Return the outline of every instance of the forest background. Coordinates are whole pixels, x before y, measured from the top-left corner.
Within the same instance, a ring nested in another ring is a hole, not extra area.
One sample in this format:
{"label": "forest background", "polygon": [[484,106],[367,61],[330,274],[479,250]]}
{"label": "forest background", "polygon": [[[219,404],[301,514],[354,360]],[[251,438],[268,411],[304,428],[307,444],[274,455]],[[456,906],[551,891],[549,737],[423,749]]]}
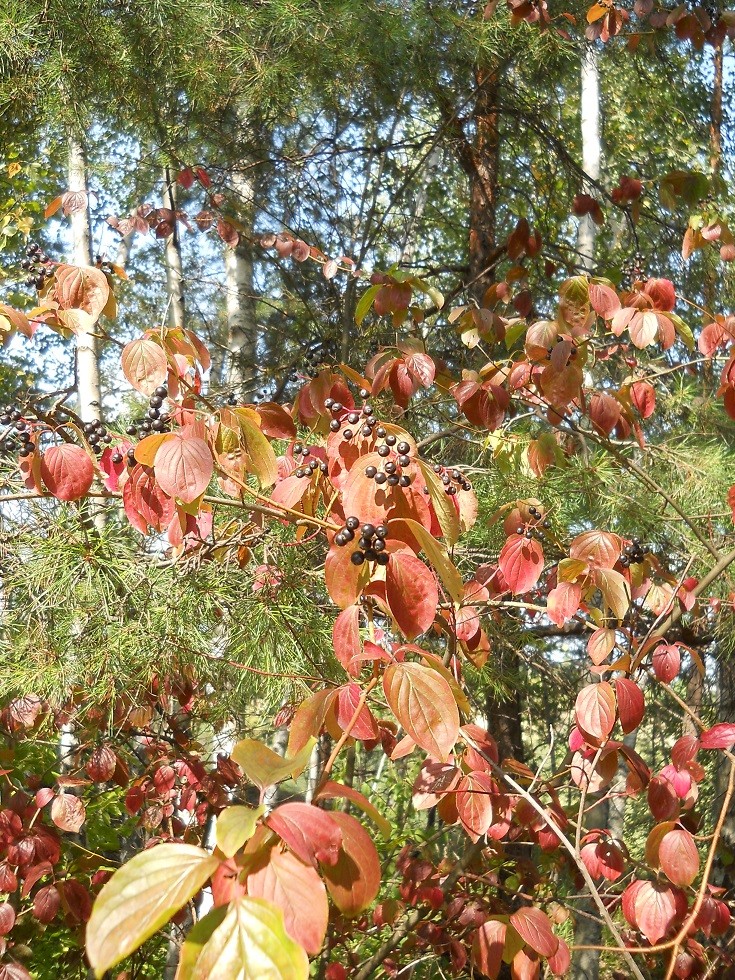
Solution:
{"label": "forest background", "polygon": [[[430,353],[439,374],[456,380],[481,365],[503,331],[552,316],[561,282],[586,273],[623,290],[649,277],[671,279],[692,338],[733,306],[731,40],[735,16],[718,8],[525,3],[404,2],[222,2],[6,0],[0,11],[0,104],[4,147],[0,181],[0,289],[6,306],[31,312],[44,288],[29,241],[52,261],[98,265],[115,283],[117,314],[88,329],[37,329],[31,339],[10,331],[0,359],[0,405],[69,410],[120,435],[139,423],[149,405],[120,372],[121,349],[145,330],[168,326],[194,331],[212,354],[203,392],[212,405],[288,403],[326,366],[345,365],[362,377],[372,356],[401,342]],[[239,737],[261,738],[283,754],[289,711],[316,680],[337,685],[344,673],[333,652],[334,604],[323,583],[324,544],[258,517],[215,508],[215,531],[203,547],[173,555],[161,535],[140,536],[113,500],[79,508],[50,499],[27,500],[18,484],[17,450],[3,446],[0,557],[3,610],[0,658],[5,813],[20,790],[84,800],[83,829],[44,810],[40,821],[61,830],[60,854],[18,893],[3,880],[14,913],[0,970],[13,977],[85,977],[84,926],[92,899],[110,870],[170,828],[183,805],[191,760],[216,774]],[[465,575],[496,561],[506,538],[497,510],[514,500],[536,501],[564,538],[596,527],[644,545],[691,592],[731,537],[732,418],[718,397],[720,351],[678,343],[647,361],[656,371],[655,414],[643,415],[645,440],[598,428],[571,451],[548,439],[544,420],[534,408],[509,413],[499,425],[468,423],[446,386],[419,388],[390,417],[410,431],[429,463],[461,468],[478,498],[478,519],[451,554]],[[542,587],[483,619],[490,656],[463,676],[470,718],[489,730],[504,759],[556,773],[564,769],[577,692],[590,682],[586,625],[542,615]],[[338,777],[376,802],[393,829],[378,845],[383,873],[382,912],[357,931],[332,922],[316,975],[338,962],[353,976],[375,953],[395,919],[386,902],[416,900],[404,887],[417,854],[437,868],[460,848],[456,829],[410,805],[418,764],[356,741],[337,764]],[[735,721],[732,582],[726,570],[676,626],[684,661],[671,680],[676,697],[625,737],[655,771],[666,765],[673,741],[694,731],[691,713],[712,723]],[[570,945],[595,947],[604,935],[598,914],[572,873],[543,898]],[[587,829],[606,827],[638,855],[646,847],[645,805],[614,784],[609,799],[587,813]],[[414,976],[471,975],[468,958],[427,936],[373,964],[393,972],[410,961]],[[119,968],[129,977],[175,976],[184,921],[149,941]],[[532,869],[547,859],[518,845],[499,855],[492,887],[517,898],[540,888]],[[210,816],[233,798],[226,770],[223,783],[196,782],[200,839],[212,845]],[[727,792],[728,767],[712,760],[698,806],[710,834]],[[729,901],[735,832],[731,810],[719,835],[711,881]],[[590,948],[574,952],[573,977],[621,976],[618,957]],[[667,595],[642,604],[632,631],[643,637],[669,608]],[[322,734],[306,775],[317,783],[335,738]],[[481,917],[468,919],[457,942],[469,952]],[[381,294],[372,273],[389,273],[395,292]],[[712,960],[710,951],[679,976],[700,975]],[[399,286],[408,280],[417,306],[407,309]],[[113,772],[95,764],[108,748],[114,752]],[[651,960],[648,976],[668,969]]]}

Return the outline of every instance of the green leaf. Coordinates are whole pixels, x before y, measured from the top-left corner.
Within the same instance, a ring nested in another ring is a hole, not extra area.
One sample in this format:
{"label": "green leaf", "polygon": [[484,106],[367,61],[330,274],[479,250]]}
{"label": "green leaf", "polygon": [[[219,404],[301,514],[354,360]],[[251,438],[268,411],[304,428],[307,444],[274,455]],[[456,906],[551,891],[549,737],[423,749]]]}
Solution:
{"label": "green leaf", "polygon": [[180,843],[164,843],[138,854],[119,869],[103,887],[94,905],[86,934],[87,955],[97,978],[120,962],[169,921],[173,915],[193,897],[219,866],[220,860],[200,848]]}
{"label": "green leaf", "polygon": [[233,856],[254,833],[258,820],[264,812],[263,806],[254,809],[246,806],[229,806],[218,815],[216,821],[216,840],[217,846],[228,858]]}
{"label": "green leaf", "polygon": [[231,902],[224,918],[203,947],[191,969],[181,980],[285,980],[307,980],[309,972],[308,954],[286,933],[282,912],[269,902],[261,899],[244,896]]}
{"label": "green leaf", "polygon": [[443,485],[434,472],[432,467],[419,458],[417,462],[423,477],[440,526],[448,547],[452,547],[459,540],[460,530],[459,515],[452,498],[446,493]]}
{"label": "green leaf", "polygon": [[355,321],[358,326],[360,325],[371,308],[375,297],[380,288],[380,285],[373,285],[366,290],[362,295],[356,306],[355,313]]}
{"label": "green leaf", "polygon": [[257,413],[248,409],[235,409],[234,413],[239,421],[244,447],[250,459],[250,469],[256,475],[261,487],[269,487],[274,485],[278,478],[277,460],[272,446],[261,430],[257,420]]}
{"label": "green leaf", "polygon": [[515,344],[525,333],[528,328],[528,324],[525,320],[519,319],[507,326],[504,340],[505,340],[506,349],[510,350]]}
{"label": "green leaf", "polygon": [[315,740],[312,737],[294,757],[287,758],[282,757],[259,741],[252,739],[244,739],[236,744],[230,756],[239,765],[250,781],[262,790],[301,773],[308,763]]}
{"label": "green leaf", "polygon": [[677,333],[689,351],[694,351],[695,343],[693,332],[683,319],[675,313],[668,313],[667,315],[675,327]]}

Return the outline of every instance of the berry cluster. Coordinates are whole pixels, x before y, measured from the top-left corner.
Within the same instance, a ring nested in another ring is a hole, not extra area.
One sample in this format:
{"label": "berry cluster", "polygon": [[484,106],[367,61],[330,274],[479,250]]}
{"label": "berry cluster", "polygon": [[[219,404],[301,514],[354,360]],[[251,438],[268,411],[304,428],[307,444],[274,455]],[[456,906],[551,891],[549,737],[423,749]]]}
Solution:
{"label": "berry cluster", "polygon": [[651,550],[649,546],[642,546],[639,537],[633,537],[630,544],[623,549],[623,554],[620,559],[620,564],[626,568],[633,564],[639,564],[643,562]]}
{"label": "berry cluster", "polygon": [[[343,438],[348,441],[354,438],[358,430],[363,437],[369,437],[374,429],[378,425],[378,421],[374,416],[372,406],[367,403],[363,404],[361,411],[352,410],[345,413],[345,406],[331,398],[327,398],[324,403],[325,408],[329,410],[334,417],[330,422],[330,431],[335,432],[342,430]],[[363,399],[368,397],[367,389],[361,389],[360,394]]]}
{"label": "berry cluster", "polygon": [[[168,395],[168,389],[164,386],[158,386],[149,399],[149,406],[143,419],[129,426],[125,432],[130,436],[144,438],[153,432],[162,433],[170,431],[170,414],[161,410]],[[127,454],[128,464],[132,466],[135,460],[135,449],[128,449]],[[117,463],[122,462],[122,455],[118,452],[113,455],[113,462]]]}
{"label": "berry cluster", "polygon": [[46,263],[50,262],[49,258],[37,243],[30,243],[26,250],[26,258],[21,261],[21,268],[28,273],[25,282],[27,286],[34,286],[39,291],[43,288],[46,276],[49,272]]}
{"label": "berry cluster", "polygon": [[153,432],[167,432],[170,428],[170,415],[161,410],[165,399],[169,396],[166,386],[158,386],[150,397],[148,409],[144,418],[126,429],[127,435],[136,436],[140,434],[141,439]]}
{"label": "berry cluster", "polygon": [[[305,367],[303,372],[307,377],[312,378],[316,377],[319,373],[318,366],[323,359],[321,354],[317,349],[313,349],[306,354],[304,359]],[[301,376],[295,371],[289,376],[289,380],[293,383],[299,382]]]}
{"label": "berry cluster", "polygon": [[317,469],[323,474],[327,474],[328,470],[328,465],[314,456],[310,447],[297,443],[293,447],[293,454],[295,461],[300,456],[302,465],[297,468],[294,475],[298,478],[310,478]]}
{"label": "berry cluster", "polygon": [[447,468],[439,464],[434,464],[433,469],[436,474],[439,475],[444,488],[445,493],[451,496],[456,495],[458,488],[464,491],[468,491],[472,489],[471,484],[457,468]]}
{"label": "berry cluster", "polygon": [[112,441],[112,437],[107,430],[103,423],[99,420],[95,420],[84,424],[83,429],[88,443],[97,456],[103,452],[105,445],[109,445]]}
{"label": "berry cluster", "polygon": [[542,542],[546,540],[543,530],[551,528],[551,523],[548,519],[544,519],[542,512],[534,506],[529,508],[529,515],[536,521],[536,525],[531,525],[517,526],[516,533],[520,535],[524,535],[529,540],[536,537]]}
{"label": "berry cluster", "polygon": [[367,523],[360,526],[360,519],[352,515],[345,521],[345,526],[338,531],[333,542],[339,547],[343,547],[354,540],[359,530],[360,536],[357,543],[358,549],[351,556],[351,562],[355,565],[360,565],[367,561],[375,562],[380,565],[386,565],[389,559],[385,542],[389,532],[387,526],[383,524],[377,526]]}
{"label": "berry cluster", "polygon": [[[378,426],[376,430],[377,437],[382,440],[377,449],[378,455],[385,460],[382,471],[373,465],[366,466],[365,475],[379,485],[397,486],[406,487],[410,486],[412,479],[410,475],[401,471],[411,464],[410,456],[411,446],[405,441],[398,442],[397,437],[392,434],[388,434],[386,429],[382,426]],[[395,453],[396,459],[388,459]]]}
{"label": "berry cluster", "polygon": [[18,450],[19,457],[29,457],[33,451],[32,435],[27,422],[23,419],[20,409],[14,405],[6,405],[0,415],[0,425],[13,428],[7,428],[0,442],[0,451],[4,454],[11,454]]}

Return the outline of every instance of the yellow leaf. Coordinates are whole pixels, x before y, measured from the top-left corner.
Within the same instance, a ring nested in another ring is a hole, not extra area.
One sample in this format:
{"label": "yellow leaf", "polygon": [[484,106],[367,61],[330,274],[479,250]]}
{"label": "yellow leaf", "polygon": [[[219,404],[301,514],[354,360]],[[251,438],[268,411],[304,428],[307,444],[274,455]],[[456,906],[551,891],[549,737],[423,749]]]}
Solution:
{"label": "yellow leaf", "polygon": [[217,846],[227,858],[232,857],[254,833],[258,820],[264,812],[263,806],[254,809],[246,806],[228,806],[216,817],[216,838]]}
{"label": "yellow leaf", "polygon": [[98,980],[109,970],[134,951],[160,928],[196,894],[220,864],[220,860],[200,848],[180,843],[164,843],[138,854],[120,868],[104,886],[95,902],[86,932],[87,955]]}

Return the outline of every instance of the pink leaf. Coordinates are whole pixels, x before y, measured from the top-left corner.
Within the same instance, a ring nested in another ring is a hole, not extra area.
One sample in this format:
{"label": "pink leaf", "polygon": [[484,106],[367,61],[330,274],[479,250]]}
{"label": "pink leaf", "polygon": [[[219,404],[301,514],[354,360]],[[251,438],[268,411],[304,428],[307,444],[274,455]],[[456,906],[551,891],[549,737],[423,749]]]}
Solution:
{"label": "pink leaf", "polygon": [[214,469],[212,454],[206,442],[198,437],[173,434],[160,445],[156,453],[154,467],[156,479],[160,486],[169,496],[178,498],[184,503],[191,503],[204,493],[210,481]]}
{"label": "pink leaf", "polygon": [[607,739],[615,723],[616,707],[615,693],[611,685],[604,681],[599,683],[588,685],[579,692],[575,705],[575,716],[577,725],[584,735],[592,739],[593,743],[599,744]]}
{"label": "pink leaf", "polygon": [[735,723],[719,723],[700,735],[700,744],[703,749],[731,749],[735,743]]}

